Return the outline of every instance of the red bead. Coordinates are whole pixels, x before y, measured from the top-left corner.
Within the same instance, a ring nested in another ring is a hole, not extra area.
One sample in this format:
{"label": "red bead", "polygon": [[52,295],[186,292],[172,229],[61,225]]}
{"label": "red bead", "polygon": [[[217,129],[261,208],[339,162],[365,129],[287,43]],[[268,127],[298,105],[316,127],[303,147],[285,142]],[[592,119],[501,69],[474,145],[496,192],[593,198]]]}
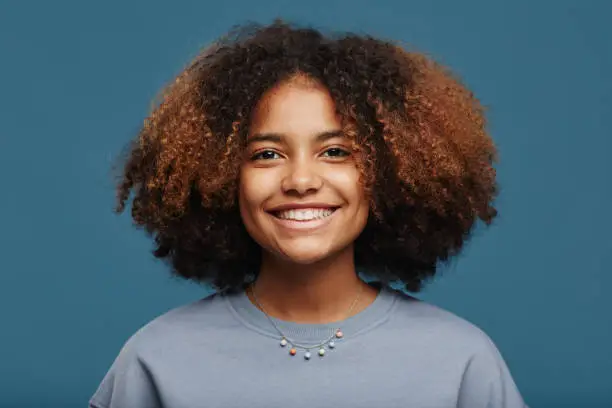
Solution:
{"label": "red bead", "polygon": [[295,356],[297,352],[295,348],[290,349],[290,352],[289,352],[291,356]]}

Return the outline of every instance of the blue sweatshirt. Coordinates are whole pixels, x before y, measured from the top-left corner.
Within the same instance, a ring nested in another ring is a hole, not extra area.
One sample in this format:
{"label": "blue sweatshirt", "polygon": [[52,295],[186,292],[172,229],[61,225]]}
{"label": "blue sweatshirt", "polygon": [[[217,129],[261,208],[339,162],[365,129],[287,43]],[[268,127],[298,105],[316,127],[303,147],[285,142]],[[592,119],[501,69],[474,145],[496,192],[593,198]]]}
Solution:
{"label": "blue sweatshirt", "polygon": [[339,326],[343,335],[335,340],[333,347],[325,346],[323,356],[316,347],[308,360],[303,350],[290,354],[291,345],[280,346],[281,337],[264,314],[252,304],[244,291],[219,293],[174,309],[156,318],[136,332],[124,345],[90,401],[90,408],[272,408],[276,407],[311,408],[329,407],[340,408],[406,408],[527,408],[499,351],[488,336],[472,324],[449,312],[400,292],[383,287],[373,304],[354,316],[336,324],[300,324],[273,319],[288,339],[301,344],[316,344],[331,336]]}

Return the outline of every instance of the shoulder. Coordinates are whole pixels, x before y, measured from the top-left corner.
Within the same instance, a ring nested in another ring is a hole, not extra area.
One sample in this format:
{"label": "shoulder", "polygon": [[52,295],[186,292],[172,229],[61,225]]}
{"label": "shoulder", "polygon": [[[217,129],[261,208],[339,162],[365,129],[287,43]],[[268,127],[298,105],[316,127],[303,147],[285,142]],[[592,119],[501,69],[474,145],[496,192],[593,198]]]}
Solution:
{"label": "shoulder", "polygon": [[196,346],[211,339],[210,332],[221,329],[233,321],[228,318],[229,312],[221,296],[212,294],[199,300],[172,309],[153,319],[132,334],[124,343],[108,371],[89,402],[91,407],[102,407],[114,405],[137,407],[159,407],[156,397],[157,393],[155,382],[151,373],[154,366],[164,366],[182,356],[189,346]]}
{"label": "shoulder", "polygon": [[406,329],[407,336],[442,347],[448,347],[454,349],[463,350],[471,354],[495,352],[495,346],[488,334],[475,324],[452,312],[443,308],[399,291],[393,291],[396,298],[394,310],[390,317],[390,322],[396,330]]}
{"label": "shoulder", "polygon": [[229,311],[221,294],[213,293],[200,299],[174,308],[154,318],[134,332],[127,340],[123,346],[120,354],[139,355],[149,353],[155,353],[165,350],[183,347],[188,344],[194,344],[207,341],[211,332],[222,330],[224,326],[228,326],[236,324]]}

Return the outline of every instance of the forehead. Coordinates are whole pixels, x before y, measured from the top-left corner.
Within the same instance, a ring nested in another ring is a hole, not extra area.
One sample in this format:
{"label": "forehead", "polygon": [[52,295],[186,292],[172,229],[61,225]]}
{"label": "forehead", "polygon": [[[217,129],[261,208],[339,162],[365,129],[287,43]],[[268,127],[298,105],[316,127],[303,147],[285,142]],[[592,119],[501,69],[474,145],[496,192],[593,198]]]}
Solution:
{"label": "forehead", "polygon": [[312,134],[339,128],[340,120],[336,111],[336,106],[328,90],[322,86],[311,81],[307,82],[301,81],[288,81],[275,86],[263,94],[255,108],[251,119],[250,134],[268,132],[291,134]]}

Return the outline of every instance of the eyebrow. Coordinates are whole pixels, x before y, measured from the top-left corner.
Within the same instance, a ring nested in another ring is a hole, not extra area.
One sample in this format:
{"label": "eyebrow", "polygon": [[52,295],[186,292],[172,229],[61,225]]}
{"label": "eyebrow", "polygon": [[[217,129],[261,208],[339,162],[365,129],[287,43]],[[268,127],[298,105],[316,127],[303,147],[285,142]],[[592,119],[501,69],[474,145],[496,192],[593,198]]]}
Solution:
{"label": "eyebrow", "polygon": [[[281,143],[286,136],[286,135],[279,133],[257,133],[248,138],[247,143],[248,144],[259,142],[268,142]],[[330,139],[338,137],[343,137],[343,130],[333,130],[331,131],[327,131],[317,134],[315,138],[317,142],[323,142]]]}

